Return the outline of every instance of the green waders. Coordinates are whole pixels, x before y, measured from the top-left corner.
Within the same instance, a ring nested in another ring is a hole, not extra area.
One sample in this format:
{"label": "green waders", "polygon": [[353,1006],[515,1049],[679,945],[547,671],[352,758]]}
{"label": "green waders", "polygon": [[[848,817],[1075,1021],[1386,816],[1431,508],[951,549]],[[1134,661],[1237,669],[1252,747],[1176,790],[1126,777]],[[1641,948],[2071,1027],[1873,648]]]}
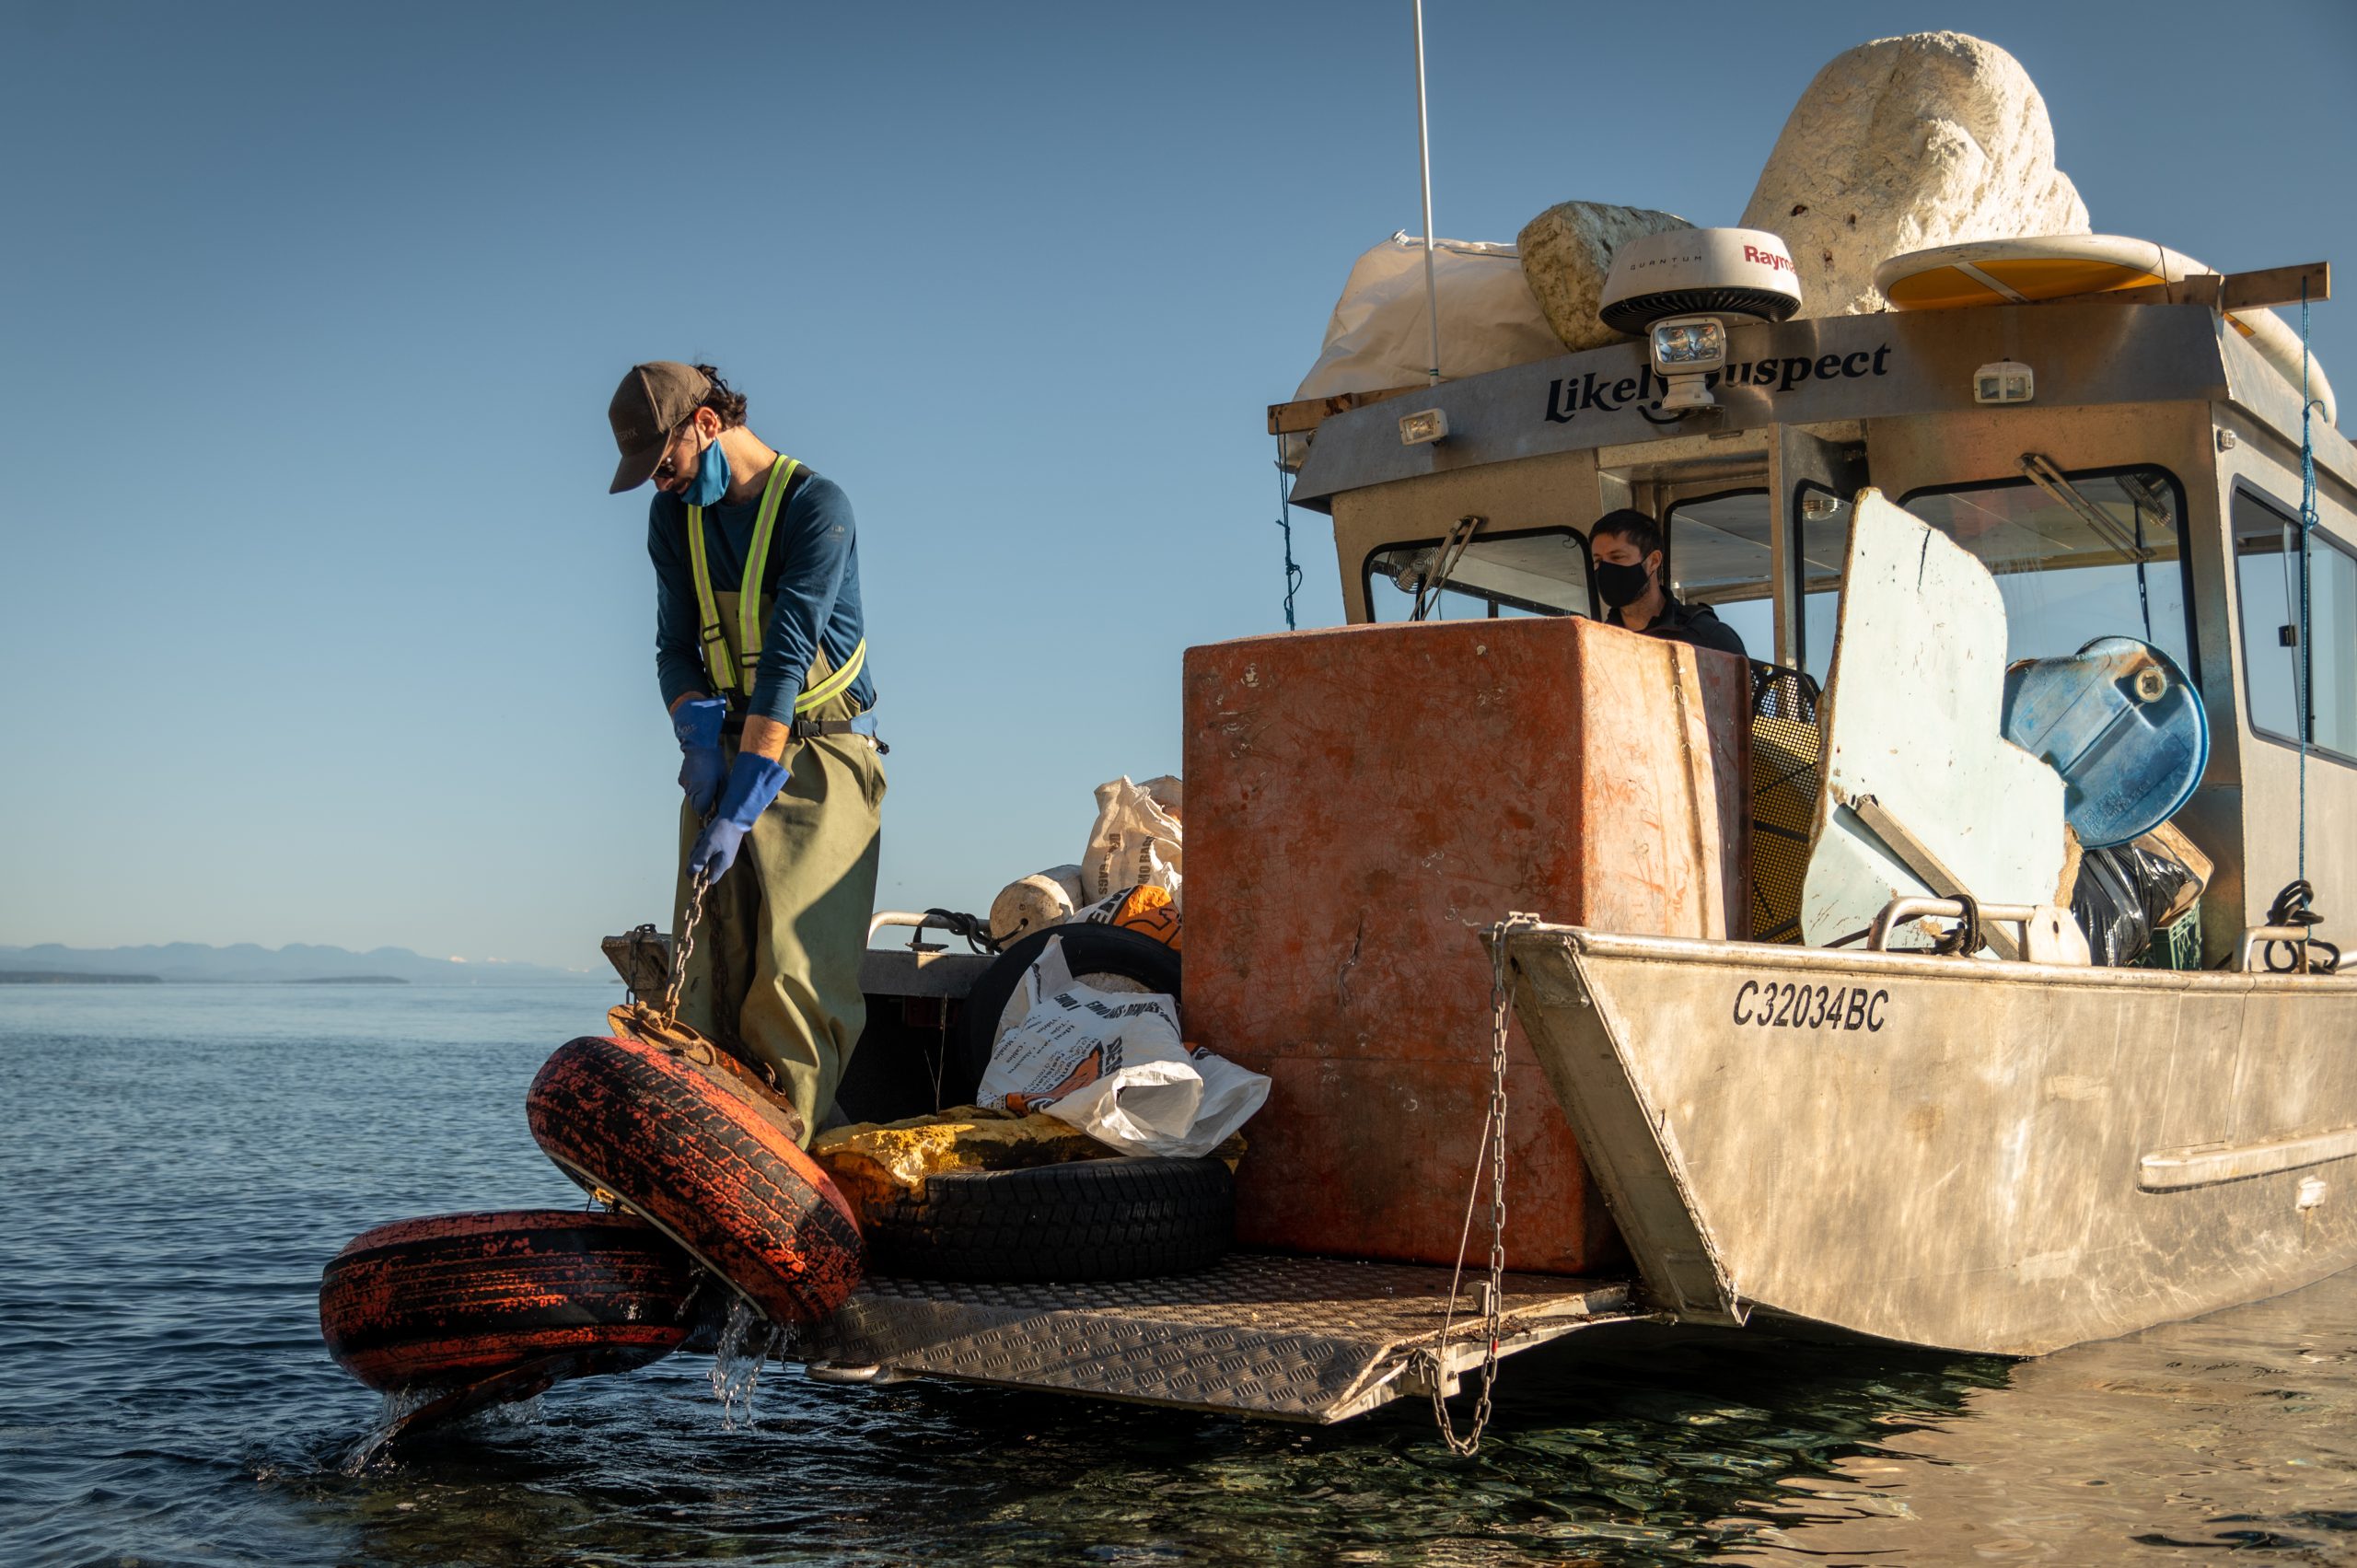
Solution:
{"label": "green waders", "polygon": [[[880,807],[887,785],[877,745],[862,734],[821,734],[788,743],[788,780],[746,837],[737,862],[706,894],[681,989],[679,1012],[687,1024],[772,1076],[801,1113],[807,1135],[820,1127],[866,1020],[860,972],[873,909],[880,847]],[[749,690],[772,600],[759,595],[755,615],[739,620],[742,594],[712,593],[702,550],[700,508],[691,508],[692,554],[706,625],[705,645],[725,691]],[[834,691],[811,706],[796,703],[796,718],[824,723],[856,718],[859,709],[820,650],[806,679],[809,693]],[[738,624],[736,682],[722,673],[713,633]],[[748,568],[758,568],[784,483],[773,483]],[[680,837],[681,866],[702,824],[683,801]],[[682,874],[675,899],[674,937],[681,934],[689,882]],[[780,459],[778,475],[790,474],[791,459]]]}

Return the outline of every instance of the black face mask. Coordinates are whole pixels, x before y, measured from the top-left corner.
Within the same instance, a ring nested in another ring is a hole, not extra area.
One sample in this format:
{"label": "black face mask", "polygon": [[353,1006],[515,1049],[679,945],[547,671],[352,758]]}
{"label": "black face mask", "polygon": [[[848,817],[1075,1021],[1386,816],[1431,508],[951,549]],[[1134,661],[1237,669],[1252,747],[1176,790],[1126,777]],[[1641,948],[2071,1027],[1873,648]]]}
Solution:
{"label": "black face mask", "polygon": [[1644,596],[1651,582],[1650,573],[1643,563],[1626,565],[1599,561],[1594,564],[1595,579],[1600,597],[1608,607],[1619,609],[1632,604]]}

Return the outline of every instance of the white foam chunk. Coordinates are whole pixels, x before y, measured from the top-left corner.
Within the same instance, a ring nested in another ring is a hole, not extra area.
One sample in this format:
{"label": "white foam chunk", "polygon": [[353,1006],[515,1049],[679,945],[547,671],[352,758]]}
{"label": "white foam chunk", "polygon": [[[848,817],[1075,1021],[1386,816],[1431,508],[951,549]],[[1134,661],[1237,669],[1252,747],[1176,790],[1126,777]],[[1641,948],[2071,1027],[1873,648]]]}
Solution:
{"label": "white foam chunk", "polygon": [[1874,41],[1836,57],[1818,72],[1790,115],[1760,177],[1741,223],[1783,236],[1803,283],[1802,318],[1870,312],[1885,304],[1872,280],[1876,264],[1892,255],[1956,241],[2086,233],[2089,215],[2070,180],[2056,168],[2053,131],[2044,100],[2022,65],[2002,48],[1963,34],[1943,30]]}

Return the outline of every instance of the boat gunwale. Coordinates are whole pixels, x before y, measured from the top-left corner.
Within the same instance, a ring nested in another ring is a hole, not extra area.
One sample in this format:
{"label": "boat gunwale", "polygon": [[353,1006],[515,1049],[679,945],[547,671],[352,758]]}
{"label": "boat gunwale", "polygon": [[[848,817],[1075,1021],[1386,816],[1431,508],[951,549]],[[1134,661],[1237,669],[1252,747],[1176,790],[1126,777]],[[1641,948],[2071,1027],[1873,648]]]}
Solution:
{"label": "boat gunwale", "polygon": [[1748,941],[1611,933],[1576,925],[1549,923],[1515,930],[1504,937],[1510,954],[1515,947],[1542,941],[1567,943],[1581,954],[1602,958],[1747,967],[1770,966],[1804,971],[1854,972],[1862,970],[1917,978],[2108,987],[2135,990],[2293,993],[2320,990],[2329,993],[2357,993],[2357,975],[2232,970],[2179,970],[2121,967],[2062,965],[1870,949],[1816,948]]}

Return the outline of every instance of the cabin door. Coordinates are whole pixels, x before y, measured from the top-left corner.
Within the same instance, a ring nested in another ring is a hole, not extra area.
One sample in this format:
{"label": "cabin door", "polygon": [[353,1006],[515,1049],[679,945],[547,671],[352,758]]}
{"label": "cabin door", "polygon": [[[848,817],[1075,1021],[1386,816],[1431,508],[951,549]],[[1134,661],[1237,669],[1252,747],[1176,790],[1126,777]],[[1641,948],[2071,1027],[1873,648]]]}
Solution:
{"label": "cabin door", "polygon": [[1792,426],[1778,426],[1772,447],[1770,493],[1773,502],[1771,553],[1782,568],[1777,575],[1774,595],[1774,662],[1805,670],[1821,685],[1829,668],[1838,619],[1840,576],[1857,493],[1870,482],[1864,444],[1829,441]]}

